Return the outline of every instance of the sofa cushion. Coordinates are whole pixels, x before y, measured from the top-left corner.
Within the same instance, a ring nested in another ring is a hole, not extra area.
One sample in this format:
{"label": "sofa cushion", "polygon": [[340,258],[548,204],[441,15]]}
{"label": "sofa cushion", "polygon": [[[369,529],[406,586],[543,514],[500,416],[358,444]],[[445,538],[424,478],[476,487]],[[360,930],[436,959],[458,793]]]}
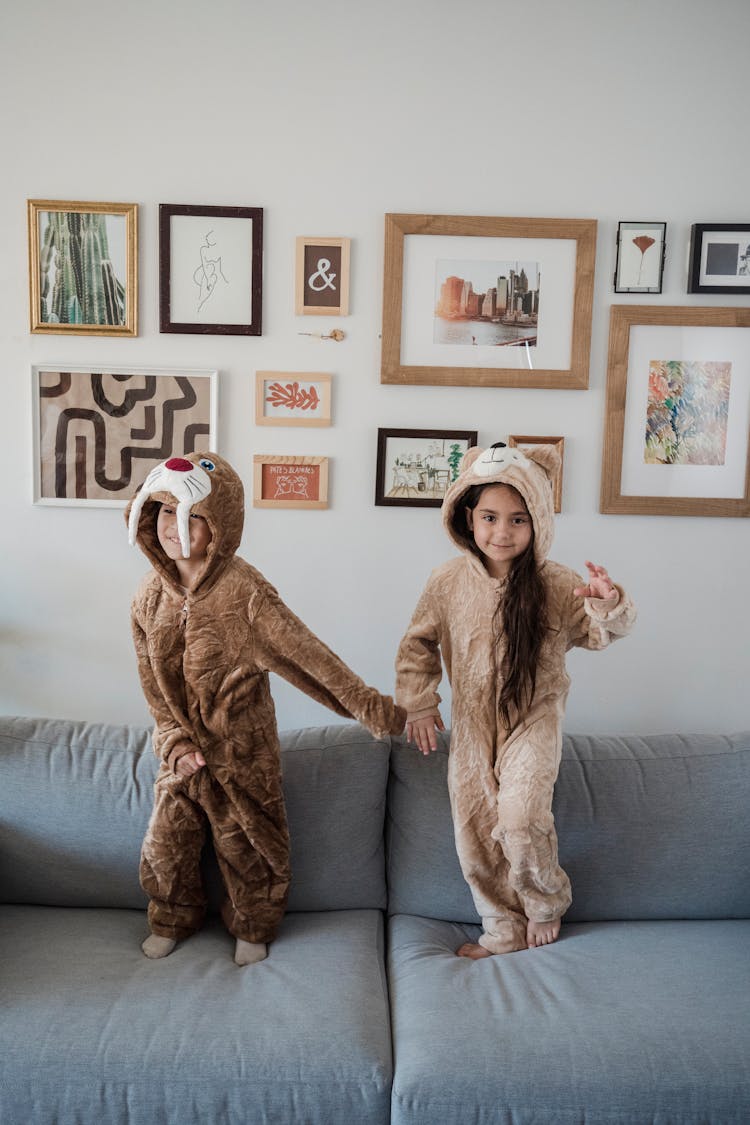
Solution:
{"label": "sofa cushion", "polygon": [[[553,808],[558,833],[560,860],[571,879],[574,899],[566,920],[750,917],[750,880],[736,877],[746,869],[750,846],[750,731],[730,736],[692,735],[565,737]],[[443,734],[438,751],[426,758],[400,740],[392,748],[386,833],[390,912],[473,923],[478,918],[456,857],[446,781],[448,734]]]}
{"label": "sofa cushion", "polygon": [[[152,807],[152,789],[157,767],[147,728],[28,718],[0,718],[0,901],[65,906],[143,907],[145,900],[137,880],[140,849]],[[386,900],[383,851],[383,826],[389,747],[355,724],[285,732],[281,736],[284,785],[292,844],[292,886],[289,902],[290,910],[384,908]],[[219,877],[209,851],[205,867],[210,900],[216,906],[220,898]]]}
{"label": "sofa cushion", "polygon": [[383,915],[378,910],[287,914],[266,962],[240,969],[232,960],[233,941],[215,919],[163,961],[147,961],[138,946],[147,931],[142,911],[0,906],[0,930],[3,952],[3,1017],[0,1023],[0,1121],[16,1125],[170,1125],[181,1123],[305,1122],[309,1125],[373,1125],[387,1121],[392,1070],[383,940]]}
{"label": "sofa cushion", "polygon": [[556,945],[474,961],[456,957],[454,950],[467,939],[476,941],[480,928],[400,915],[389,921],[389,972],[395,1064],[391,1123],[395,1125],[533,1125],[544,1122],[570,1125],[747,1125],[750,1111],[750,921],[613,922],[565,925]]}

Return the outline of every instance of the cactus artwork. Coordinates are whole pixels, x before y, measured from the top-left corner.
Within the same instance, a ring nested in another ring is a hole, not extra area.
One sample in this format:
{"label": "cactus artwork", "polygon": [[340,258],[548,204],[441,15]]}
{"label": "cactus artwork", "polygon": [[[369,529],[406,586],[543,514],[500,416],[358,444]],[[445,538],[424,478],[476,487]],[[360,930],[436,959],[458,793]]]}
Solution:
{"label": "cactus artwork", "polygon": [[124,284],[117,278],[109,250],[106,214],[95,212],[47,211],[39,257],[40,281],[40,314],[42,323],[79,325],[126,325],[126,293]]}

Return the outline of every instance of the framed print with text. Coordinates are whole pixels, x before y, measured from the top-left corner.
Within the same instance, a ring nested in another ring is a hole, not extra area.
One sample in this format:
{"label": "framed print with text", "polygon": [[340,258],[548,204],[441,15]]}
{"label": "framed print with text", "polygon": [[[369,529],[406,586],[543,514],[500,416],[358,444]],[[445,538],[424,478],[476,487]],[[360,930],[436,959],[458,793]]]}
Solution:
{"label": "framed print with text", "polygon": [[253,456],[254,470],[254,489],[253,506],[257,508],[323,509],[328,507],[328,457],[259,454]]}
{"label": "framed print with text", "polygon": [[351,240],[347,238],[298,237],[296,241],[295,308],[296,315],[312,315],[345,316],[349,314],[349,291]]}

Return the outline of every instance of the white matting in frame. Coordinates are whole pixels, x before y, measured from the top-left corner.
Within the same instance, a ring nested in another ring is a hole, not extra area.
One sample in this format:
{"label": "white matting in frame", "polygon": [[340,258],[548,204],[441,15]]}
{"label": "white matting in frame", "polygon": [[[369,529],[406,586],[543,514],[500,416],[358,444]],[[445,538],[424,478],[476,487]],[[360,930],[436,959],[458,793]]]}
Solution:
{"label": "white matting in frame", "polygon": [[[406,234],[404,238],[403,297],[401,343],[401,363],[406,366],[513,368],[521,371],[535,368],[565,371],[571,367],[573,315],[575,293],[577,244],[575,239],[559,239]],[[469,264],[475,269],[478,282],[497,264],[518,264],[518,269],[535,264],[538,271],[539,309],[534,345],[527,347],[521,342],[510,346],[476,343],[436,343],[434,337],[435,312],[439,286],[438,263],[456,262],[456,273],[462,264]]]}
{"label": "white matting in frame", "polygon": [[171,214],[170,272],[170,318],[173,323],[246,324],[253,320],[252,296],[253,268],[253,220],[248,218],[200,215],[185,215]]}
{"label": "white matting in frame", "polygon": [[[622,496],[714,498],[742,498],[745,492],[746,466],[750,417],[750,333],[744,328],[632,324],[630,328],[627,385],[624,424],[621,491]],[[644,456],[651,365],[655,361],[729,365],[729,400],[725,431],[726,439],[722,464],[677,464],[647,463]]]}

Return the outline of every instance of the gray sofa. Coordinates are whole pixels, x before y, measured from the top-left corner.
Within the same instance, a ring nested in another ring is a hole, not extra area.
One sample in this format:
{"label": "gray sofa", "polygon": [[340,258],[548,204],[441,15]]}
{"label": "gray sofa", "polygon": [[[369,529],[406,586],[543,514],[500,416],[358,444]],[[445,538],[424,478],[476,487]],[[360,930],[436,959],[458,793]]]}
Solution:
{"label": "gray sofa", "polygon": [[[294,879],[288,914],[267,961],[241,970],[232,961],[233,944],[216,917],[165,961],[148,961],[138,948],[147,928],[136,870],[156,766],[146,729],[6,717],[0,720],[0,1119],[3,1125],[224,1125],[267,1122],[282,1125],[547,1125],[748,1125],[750,1114],[750,732],[734,736],[568,737],[555,798],[562,861],[573,881],[574,903],[556,945],[476,962],[454,957],[458,944],[479,934],[478,920],[456,861],[445,783],[447,743],[427,760],[401,741],[379,742],[352,724],[284,734],[284,774],[292,838]],[[205,874],[214,905],[220,896],[217,875],[209,854]]]}

